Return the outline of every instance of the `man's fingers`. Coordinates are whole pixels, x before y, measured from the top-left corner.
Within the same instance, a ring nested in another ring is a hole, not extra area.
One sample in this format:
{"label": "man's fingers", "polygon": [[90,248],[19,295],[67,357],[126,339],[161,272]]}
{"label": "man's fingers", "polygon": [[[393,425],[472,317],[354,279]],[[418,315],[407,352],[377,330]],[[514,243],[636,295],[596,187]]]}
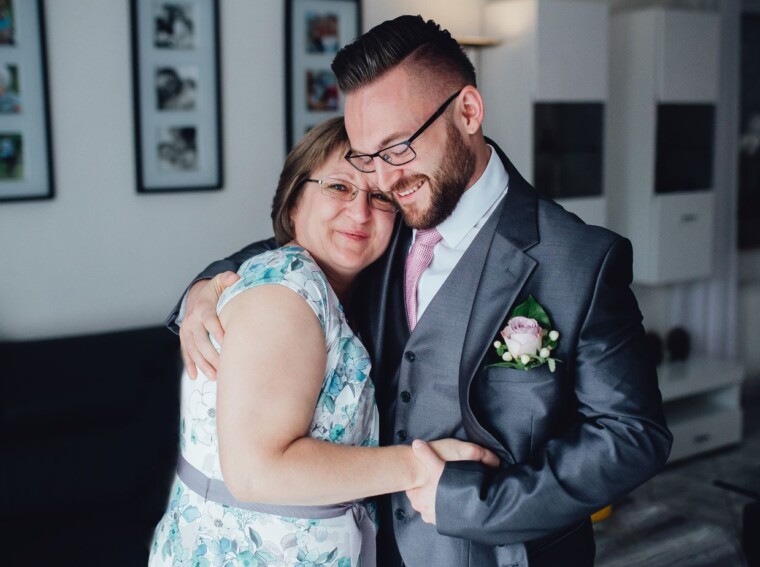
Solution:
{"label": "man's fingers", "polygon": [[218,358],[218,356],[208,339],[208,335],[202,332],[199,343],[199,336],[187,331],[182,337],[183,353],[183,357],[185,360],[185,364],[191,377],[199,371],[203,373],[208,378],[214,380],[216,377],[216,371],[214,366],[207,360],[202,352],[198,349],[198,345],[205,342]]}
{"label": "man's fingers", "polygon": [[215,295],[214,299],[217,300],[225,289],[233,284],[241,278],[236,272],[226,271],[215,276],[211,281],[213,292]]}
{"label": "man's fingers", "polygon": [[204,321],[204,325],[207,331],[213,336],[217,343],[217,344],[221,345],[223,341],[224,331],[218,318],[219,317],[214,316],[213,318],[209,318]]}
{"label": "man's fingers", "polygon": [[435,466],[442,462],[442,461],[429,445],[421,440],[417,439],[412,442],[413,451],[417,459],[427,466]]}
{"label": "man's fingers", "polygon": [[220,273],[220,282],[222,286],[222,289],[225,289],[233,284],[241,278],[238,273],[230,271]]}
{"label": "man's fingers", "polygon": [[183,346],[181,351],[183,363],[189,377],[194,381],[197,377],[197,369],[191,358],[189,354]]}
{"label": "man's fingers", "polygon": [[216,380],[216,372],[215,368],[210,365],[205,359],[201,359],[203,360],[196,361],[196,364],[200,370],[208,379],[213,381]]}
{"label": "man's fingers", "polygon": [[[210,340],[205,328],[201,328],[201,331],[194,335],[195,342],[195,346],[198,352],[198,356],[202,358],[204,362],[210,365],[215,369],[218,368],[219,355]],[[197,363],[199,361],[195,358]]]}
{"label": "man's fingers", "polygon": [[209,339],[208,334],[202,326],[199,332],[193,334],[193,345],[188,347],[188,349],[195,363],[204,375],[212,380],[216,378],[216,369],[218,368],[219,356]]}

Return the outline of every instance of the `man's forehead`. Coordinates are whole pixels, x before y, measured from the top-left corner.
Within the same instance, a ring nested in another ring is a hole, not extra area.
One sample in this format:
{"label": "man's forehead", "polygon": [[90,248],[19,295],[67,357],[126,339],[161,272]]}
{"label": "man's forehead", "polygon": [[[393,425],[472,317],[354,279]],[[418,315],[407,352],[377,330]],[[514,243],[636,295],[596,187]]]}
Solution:
{"label": "man's forehead", "polygon": [[372,93],[363,93],[355,95],[351,93],[346,98],[345,122],[352,148],[364,151],[376,150],[398,141],[402,141],[410,136],[418,125],[418,101],[411,100],[398,92],[394,97],[392,92],[386,96],[376,96]]}

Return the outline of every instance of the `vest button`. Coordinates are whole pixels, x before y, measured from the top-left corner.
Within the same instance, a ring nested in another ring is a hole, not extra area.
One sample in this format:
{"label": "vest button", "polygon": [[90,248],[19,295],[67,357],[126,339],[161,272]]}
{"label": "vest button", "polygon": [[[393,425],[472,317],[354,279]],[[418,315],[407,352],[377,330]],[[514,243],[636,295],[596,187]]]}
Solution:
{"label": "vest button", "polygon": [[403,510],[399,508],[395,510],[394,514],[395,518],[399,521],[401,521],[405,520],[405,514]]}
{"label": "vest button", "polygon": [[408,433],[404,430],[402,429],[397,432],[397,438],[401,441],[405,441],[408,437]]}
{"label": "vest button", "polygon": [[411,398],[411,394],[407,391],[403,391],[400,395],[402,402],[406,403],[410,402]]}
{"label": "vest button", "polygon": [[404,355],[405,359],[410,362],[414,362],[416,358],[416,356],[414,352],[410,351],[406,351]]}

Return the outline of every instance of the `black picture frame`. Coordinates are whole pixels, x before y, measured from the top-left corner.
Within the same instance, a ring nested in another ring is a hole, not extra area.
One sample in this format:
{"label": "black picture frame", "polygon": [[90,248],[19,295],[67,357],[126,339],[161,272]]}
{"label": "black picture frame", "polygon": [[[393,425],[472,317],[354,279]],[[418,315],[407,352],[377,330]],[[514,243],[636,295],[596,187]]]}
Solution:
{"label": "black picture frame", "polygon": [[343,96],[339,91],[335,77],[331,70],[331,63],[338,50],[355,39],[361,32],[361,2],[357,0],[286,0],[285,13],[285,24],[286,146],[288,151],[314,125],[343,113]]}
{"label": "black picture frame", "polygon": [[0,202],[14,202],[49,199],[55,197],[47,64],[46,30],[43,0],[5,0],[0,9],[0,82],[2,93],[0,97]]}
{"label": "black picture frame", "polygon": [[133,83],[137,192],[142,193],[156,193],[219,190],[223,187],[222,119],[219,0],[129,0],[132,33]]}

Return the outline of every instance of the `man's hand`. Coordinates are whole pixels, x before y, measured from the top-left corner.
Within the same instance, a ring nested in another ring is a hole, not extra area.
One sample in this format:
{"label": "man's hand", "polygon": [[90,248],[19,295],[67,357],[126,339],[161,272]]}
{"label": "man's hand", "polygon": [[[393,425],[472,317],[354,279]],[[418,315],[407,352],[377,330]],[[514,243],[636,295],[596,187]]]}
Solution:
{"label": "man's hand", "polygon": [[435,525],[436,521],[435,505],[437,489],[446,461],[465,460],[478,461],[489,466],[498,466],[499,460],[497,456],[489,450],[472,443],[463,442],[453,439],[445,439],[434,441],[429,444],[419,439],[412,443],[414,455],[420,462],[427,474],[427,478],[423,484],[414,489],[405,492],[413,508],[421,514],[423,521]]}
{"label": "man's hand", "polygon": [[209,338],[209,332],[220,346],[224,336],[224,332],[216,313],[216,307],[221,293],[228,287],[237,281],[239,277],[236,273],[228,271],[219,274],[210,280],[197,281],[187,293],[185,315],[180,326],[180,336],[182,356],[188,374],[192,379],[196,379],[198,368],[207,377],[212,380],[216,380],[216,371],[219,361],[219,356]]}

